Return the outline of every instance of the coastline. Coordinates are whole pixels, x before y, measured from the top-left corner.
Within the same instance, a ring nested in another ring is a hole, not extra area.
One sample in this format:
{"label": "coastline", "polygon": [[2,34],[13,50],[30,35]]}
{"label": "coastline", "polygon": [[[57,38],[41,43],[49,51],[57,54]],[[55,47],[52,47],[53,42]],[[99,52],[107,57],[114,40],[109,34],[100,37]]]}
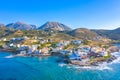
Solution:
{"label": "coastline", "polygon": [[[86,67],[84,66],[88,67],[95,66],[100,66],[100,64],[105,63],[107,63],[108,64],[113,62],[119,58],[115,55],[114,54],[115,53],[117,52],[114,52],[113,55],[109,58],[101,57],[90,59],[78,60],[74,60],[66,59],[60,62],[64,62],[66,64],[77,65],[75,66]],[[119,53],[118,51],[117,53]]]}
{"label": "coastline", "polygon": [[5,49],[0,49],[0,51],[11,52],[17,52],[17,50],[13,49],[7,49],[3,48]]}
{"label": "coastline", "polygon": [[[112,62],[117,59],[115,56],[112,57],[108,59],[106,59],[103,57],[95,58],[91,60],[90,59],[86,61],[73,60],[69,60],[67,59],[62,62],[65,62],[67,64],[77,65],[78,66],[82,67],[89,66],[87,67],[93,66],[97,66],[102,63],[105,62],[109,63]],[[24,56],[23,57],[25,56],[32,57],[42,57],[53,56],[50,54],[15,54],[14,57],[20,56]],[[12,52],[17,53],[18,51],[14,49],[0,49],[0,51],[5,52]]]}
{"label": "coastline", "polygon": [[37,57],[43,57],[52,56],[50,54],[42,55],[44,54],[16,54],[16,56],[24,56]]}
{"label": "coastline", "polygon": [[97,60],[92,62],[89,61],[87,62],[80,61],[76,60],[72,60],[71,63],[73,65],[77,65],[81,67],[88,66],[88,67],[91,66],[99,66],[99,64],[106,62],[106,63],[110,63],[114,61],[115,60],[117,59],[115,59],[110,62],[107,61],[109,60],[102,59],[98,61]]}
{"label": "coastline", "polygon": [[[120,64],[115,64],[107,63],[109,64],[104,63],[99,65],[100,66],[82,66],[82,67],[75,65],[60,63],[59,64],[56,62],[56,58],[57,60],[58,58],[51,56],[52,57],[43,58],[39,57],[41,58],[35,57],[15,57],[17,58],[11,57],[6,57],[6,55],[2,55],[1,58],[1,62],[4,62],[2,63],[1,63],[1,71],[0,73],[4,75],[5,76],[1,76],[1,80],[2,79],[6,80],[6,78],[15,78],[17,80],[21,79],[22,80],[25,78],[20,76],[30,77],[29,80],[36,79],[33,76],[34,76],[37,78],[41,80],[43,80],[43,78],[44,77],[40,76],[45,74],[44,79],[47,80],[49,80],[51,77],[50,77],[46,76],[48,75],[52,76],[52,78],[52,80],[56,80],[56,76],[58,80],[60,79],[64,80],[68,78],[69,77],[70,79],[72,75],[72,79],[69,80],[71,80],[75,78],[75,80],[81,79],[84,80],[88,80],[86,79],[90,80],[87,78],[86,77],[86,73],[88,78],[89,77],[90,77],[94,75],[98,75],[98,77],[100,77],[100,78],[97,78],[95,76],[95,80],[97,79],[101,79],[101,78],[101,76],[105,75],[108,77],[102,77],[102,80],[106,80],[110,79],[108,75],[109,74],[111,75],[118,74],[119,77],[119,74],[115,72],[119,72],[120,74],[119,70],[119,66]],[[5,69],[8,69],[8,66],[10,66],[9,69],[11,70],[7,70]],[[12,74],[8,74],[7,73],[8,71],[10,71],[8,72]],[[7,65],[3,66],[2,65],[6,64]],[[20,65],[20,67],[16,67],[19,65]],[[64,73],[63,75],[60,73]],[[2,58],[4,57],[5,59]],[[11,58],[13,59],[8,59]],[[110,66],[113,65],[112,67]],[[92,79],[94,78],[89,78]],[[7,55],[9,55],[8,53]],[[106,72],[107,74],[105,74]],[[34,75],[32,76],[30,75]],[[47,77],[47,79],[45,78]],[[114,78],[111,79],[113,79],[114,80]],[[26,80],[28,80],[27,78]],[[101,72],[103,73],[100,73]],[[22,73],[24,74],[21,74]],[[17,76],[14,76],[15,75]],[[80,76],[81,75],[83,76]]]}

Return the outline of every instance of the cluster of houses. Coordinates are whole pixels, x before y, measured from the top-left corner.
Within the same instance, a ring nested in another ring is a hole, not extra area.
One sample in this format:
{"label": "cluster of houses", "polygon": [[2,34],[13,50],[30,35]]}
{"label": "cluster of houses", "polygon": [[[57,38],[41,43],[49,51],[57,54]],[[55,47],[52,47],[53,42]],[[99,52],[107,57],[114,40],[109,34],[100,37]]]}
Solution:
{"label": "cluster of houses", "polygon": [[28,45],[22,45],[21,48],[20,46],[18,50],[20,54],[33,55],[46,55],[44,56],[50,55],[49,52],[49,48],[45,47],[47,48],[38,49],[38,45],[26,46]]}
{"label": "cluster of houses", "polygon": [[63,50],[64,47],[70,44],[70,41],[65,41],[57,43],[56,44],[55,46],[57,47],[53,48],[52,47],[52,52],[60,52],[58,51]]}
{"label": "cluster of houses", "polygon": [[[39,40],[42,41],[40,43],[44,43],[47,42],[47,40],[42,40],[42,38],[39,39],[36,39],[34,38],[34,39],[32,38],[31,40],[30,38],[27,37],[17,37],[17,38],[11,38],[12,39],[6,40],[9,41],[9,43],[5,44],[3,46],[4,49],[14,49],[18,51],[18,53],[20,53],[20,54],[43,54],[44,55],[45,54],[45,55],[48,55],[47,53],[49,53],[48,51],[50,50],[48,48],[43,48],[44,49],[38,50],[37,48],[38,48],[39,44],[36,45],[26,45],[26,44],[24,44],[24,42],[29,42],[30,41],[32,44],[33,42],[39,41]],[[45,53],[43,54],[43,53]],[[29,43],[30,44],[30,43]]]}
{"label": "cluster of houses", "polygon": [[[65,41],[61,42],[55,44],[56,47],[55,48],[51,47],[47,48],[49,47],[45,47],[41,49],[38,49],[38,47],[39,47],[41,43],[39,44],[30,46],[26,45],[21,45],[19,48],[20,54],[37,54],[50,55],[51,52],[53,52],[57,53],[62,50],[63,50],[63,48],[71,43],[70,41]],[[47,41],[45,40],[45,42],[49,42]],[[72,42],[74,42],[73,40]],[[76,41],[75,40],[75,42],[76,42]],[[51,50],[51,51],[50,52],[50,50]]]}
{"label": "cluster of houses", "polygon": [[[66,41],[57,42],[57,44],[56,42],[54,49],[51,45],[51,47],[44,47],[40,49],[37,48],[42,44],[50,42],[52,43],[53,41],[49,39],[50,40],[46,39],[46,40],[42,38],[35,37],[31,39],[25,36],[26,37],[21,37],[13,38],[9,39],[9,43],[6,44],[2,47],[6,49],[12,48],[13,49],[17,49],[20,54],[24,54],[31,55],[29,54],[34,54],[38,55],[36,54],[40,55],[38,54],[42,55],[40,54],[45,55],[51,55],[49,54],[51,50],[51,52],[56,52],[56,53],[64,49],[64,47],[70,44],[71,43],[77,45],[77,44],[81,44],[81,40]],[[39,43],[37,44],[27,45],[34,42],[36,42],[37,41]],[[24,44],[26,41],[28,44]]]}
{"label": "cluster of houses", "polygon": [[[9,40],[9,44],[5,44],[4,47],[5,48],[16,48],[20,54],[33,55],[33,54],[36,55],[50,55],[51,52],[59,53],[64,56],[64,55],[68,55],[69,59],[72,60],[80,60],[80,61],[84,60],[88,60],[92,57],[96,58],[97,57],[101,57],[108,56],[108,52],[105,48],[97,47],[99,46],[92,47],[88,46],[90,45],[84,46],[81,45],[79,44],[82,44],[82,41],[80,40],[64,41],[59,42],[55,44],[55,47],[49,46],[51,47],[46,47],[48,46],[41,48],[37,48],[42,44],[50,42],[52,43],[54,41],[50,40],[46,40],[41,38],[36,38],[36,37],[32,39],[30,39],[26,37],[19,37],[17,38],[12,38]],[[64,47],[70,44],[79,45],[79,47],[74,49],[66,50],[65,51]],[[22,43],[25,41],[28,42],[28,44],[29,44],[29,42],[30,40],[30,43],[36,41],[40,42],[38,44],[26,45],[26,44]]]}
{"label": "cluster of houses", "polygon": [[95,57],[93,58],[99,57],[103,57],[108,56],[108,50],[107,52],[105,48],[96,47],[84,46],[80,46],[76,49],[68,50],[62,50],[61,49],[60,54],[64,56],[64,55],[68,55],[68,56],[70,60],[73,60],[86,61],[84,60],[88,61],[91,59],[89,58]]}
{"label": "cluster of houses", "polygon": [[[42,56],[40,55],[48,56],[52,54],[49,54],[53,52],[55,53],[59,53],[63,56],[66,56],[67,55],[69,59],[69,60],[73,61],[71,60],[75,61],[74,60],[85,62],[91,61],[90,60],[91,58],[106,57],[110,54],[109,53],[105,48],[103,48],[96,46],[92,47],[88,45],[84,46],[80,44],[82,44],[82,40],[78,40],[66,41],[57,42],[54,47],[52,46],[45,46],[41,48],[38,47],[45,44],[45,43],[49,43],[50,41],[50,43],[54,42],[54,41],[50,39],[46,39],[35,37],[31,39],[27,37],[19,37],[17,38],[13,38],[9,39],[9,43],[5,44],[3,47],[3,48],[8,49],[10,48],[17,49],[17,50],[19,54],[28,55],[33,55],[40,56],[38,55]],[[70,44],[76,45],[78,46],[79,44],[79,47],[67,50],[64,49],[65,47],[69,45]],[[36,44],[28,45],[31,43],[35,43],[33,42],[39,42]],[[25,44],[26,41],[29,44]]]}

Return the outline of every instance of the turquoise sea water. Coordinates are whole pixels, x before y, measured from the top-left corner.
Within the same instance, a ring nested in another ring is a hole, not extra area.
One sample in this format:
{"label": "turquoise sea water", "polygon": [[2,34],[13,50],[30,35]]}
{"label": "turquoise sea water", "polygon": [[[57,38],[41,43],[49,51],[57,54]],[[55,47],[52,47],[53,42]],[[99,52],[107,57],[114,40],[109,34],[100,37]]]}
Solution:
{"label": "turquoise sea water", "polygon": [[100,67],[87,67],[81,68],[76,66],[60,64],[56,63],[57,57],[48,57],[44,58],[32,57],[5,57],[11,55],[11,53],[5,52],[0,52],[0,80],[120,80],[120,65],[119,60],[116,61],[108,65],[105,65],[105,64]]}

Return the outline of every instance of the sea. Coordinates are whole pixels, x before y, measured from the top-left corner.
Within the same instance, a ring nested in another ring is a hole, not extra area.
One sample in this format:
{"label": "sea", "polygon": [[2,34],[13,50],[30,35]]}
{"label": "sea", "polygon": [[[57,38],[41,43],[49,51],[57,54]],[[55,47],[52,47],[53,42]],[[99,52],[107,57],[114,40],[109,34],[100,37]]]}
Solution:
{"label": "sea", "polygon": [[47,57],[16,57],[12,54],[14,53],[6,52],[0,52],[0,80],[120,80],[120,53],[117,52],[113,54],[117,56],[117,59],[111,63],[103,63],[96,67],[95,66],[87,67],[81,67],[73,65],[67,65],[63,63],[58,63],[57,61],[59,58],[55,56]]}

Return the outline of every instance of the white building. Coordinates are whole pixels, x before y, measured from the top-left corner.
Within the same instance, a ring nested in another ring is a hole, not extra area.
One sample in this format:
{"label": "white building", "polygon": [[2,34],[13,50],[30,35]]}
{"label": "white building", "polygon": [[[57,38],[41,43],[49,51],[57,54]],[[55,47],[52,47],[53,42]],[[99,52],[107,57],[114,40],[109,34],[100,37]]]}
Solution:
{"label": "white building", "polygon": [[79,40],[73,40],[72,43],[75,44],[80,44],[83,43]]}

